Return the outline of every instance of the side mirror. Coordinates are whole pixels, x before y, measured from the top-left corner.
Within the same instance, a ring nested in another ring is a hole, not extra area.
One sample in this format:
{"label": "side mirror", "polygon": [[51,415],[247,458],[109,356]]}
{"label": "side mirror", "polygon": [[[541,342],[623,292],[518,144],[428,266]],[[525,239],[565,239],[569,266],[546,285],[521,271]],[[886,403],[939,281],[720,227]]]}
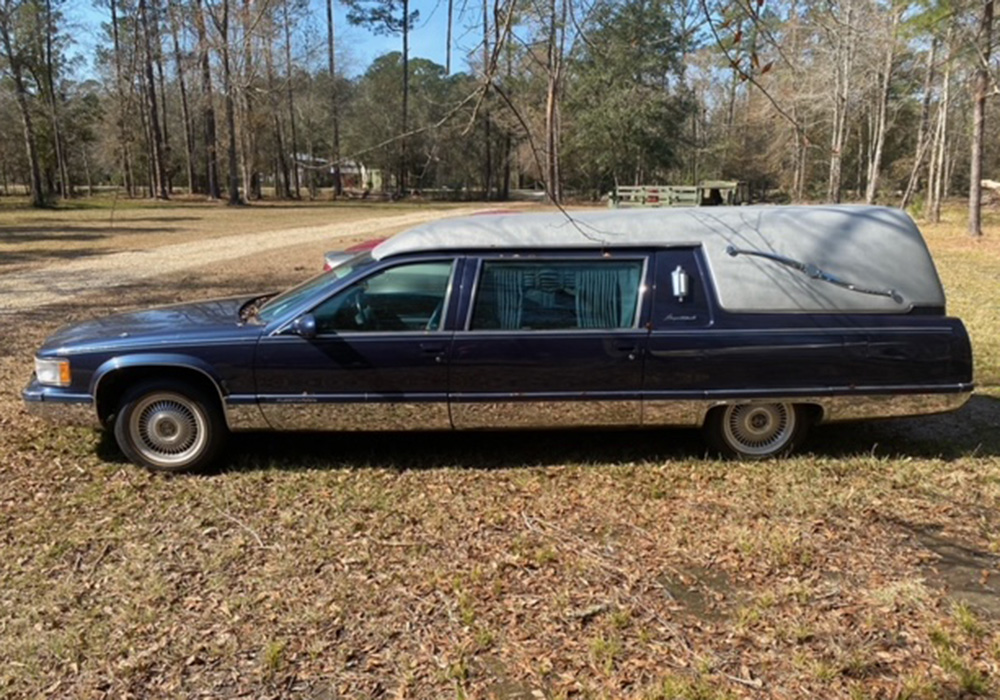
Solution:
{"label": "side mirror", "polygon": [[312,339],[316,337],[317,333],[317,327],[315,317],[310,313],[306,313],[293,321],[290,327],[291,332],[305,339]]}

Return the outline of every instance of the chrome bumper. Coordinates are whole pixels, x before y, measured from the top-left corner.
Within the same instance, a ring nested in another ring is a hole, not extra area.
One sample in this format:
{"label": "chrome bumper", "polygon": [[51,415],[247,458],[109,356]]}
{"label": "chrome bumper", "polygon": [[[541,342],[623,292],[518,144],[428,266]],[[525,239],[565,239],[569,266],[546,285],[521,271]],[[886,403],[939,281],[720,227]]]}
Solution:
{"label": "chrome bumper", "polygon": [[44,387],[34,380],[22,392],[22,398],[29,413],[47,421],[63,425],[97,428],[101,427],[91,395],[67,393],[52,387]]}

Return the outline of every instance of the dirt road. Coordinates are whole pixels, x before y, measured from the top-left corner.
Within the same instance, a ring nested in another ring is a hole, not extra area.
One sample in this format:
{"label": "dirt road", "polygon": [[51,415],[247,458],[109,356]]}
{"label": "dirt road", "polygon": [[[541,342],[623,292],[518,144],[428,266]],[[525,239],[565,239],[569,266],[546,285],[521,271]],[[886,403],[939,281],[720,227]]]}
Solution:
{"label": "dirt road", "polygon": [[383,216],[323,225],[227,236],[213,239],[172,244],[148,250],[124,251],[70,261],[4,275],[0,279],[0,315],[14,313],[68,300],[80,294],[97,290],[109,290],[146,279],[210,264],[217,264],[252,255],[265,255],[270,251],[317,241],[329,241],[333,249],[337,240],[370,236],[382,232],[388,234],[410,226],[448,216],[460,216],[474,213],[481,209],[471,207],[446,211],[432,210],[387,217]]}

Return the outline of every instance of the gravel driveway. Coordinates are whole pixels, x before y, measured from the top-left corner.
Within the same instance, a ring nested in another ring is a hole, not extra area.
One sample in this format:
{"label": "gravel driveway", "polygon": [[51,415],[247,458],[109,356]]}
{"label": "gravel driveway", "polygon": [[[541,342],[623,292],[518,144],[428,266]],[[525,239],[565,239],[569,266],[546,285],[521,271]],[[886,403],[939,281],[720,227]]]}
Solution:
{"label": "gravel driveway", "polygon": [[167,245],[149,250],[125,251],[71,261],[0,276],[0,316],[69,300],[76,295],[95,290],[108,290],[154,277],[214,263],[221,263],[250,255],[260,255],[273,250],[328,239],[334,249],[336,240],[394,231],[447,216],[469,215],[482,210],[476,207],[444,211],[436,210],[385,217],[380,217],[316,226],[234,235],[218,238]]}

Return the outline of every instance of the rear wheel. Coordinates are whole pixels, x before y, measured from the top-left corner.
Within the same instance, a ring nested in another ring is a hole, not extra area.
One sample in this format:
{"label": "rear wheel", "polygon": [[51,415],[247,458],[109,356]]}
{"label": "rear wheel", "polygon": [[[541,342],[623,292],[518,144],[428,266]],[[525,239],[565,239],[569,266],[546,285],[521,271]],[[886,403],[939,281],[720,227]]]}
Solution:
{"label": "rear wheel", "polygon": [[207,466],[217,457],[225,442],[228,431],[217,400],[196,386],[177,381],[153,381],[140,384],[126,391],[116,416],[114,430],[117,444],[131,461],[154,471],[177,472],[201,469]]}
{"label": "rear wheel", "polygon": [[716,408],[709,415],[705,425],[706,438],[713,449],[724,456],[750,460],[763,459],[788,454],[804,439],[808,426],[807,414],[802,407],[786,402],[772,403],[745,403],[728,405]]}

